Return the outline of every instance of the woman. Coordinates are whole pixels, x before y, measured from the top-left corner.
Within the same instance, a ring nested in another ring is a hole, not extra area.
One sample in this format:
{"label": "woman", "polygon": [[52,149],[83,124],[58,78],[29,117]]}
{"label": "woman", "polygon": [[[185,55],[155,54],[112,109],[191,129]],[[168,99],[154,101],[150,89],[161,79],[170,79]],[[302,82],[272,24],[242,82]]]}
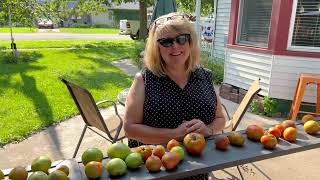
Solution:
{"label": "woman", "polygon": [[213,86],[211,72],[200,67],[200,50],[198,45],[197,36],[193,24],[189,22],[188,16],[174,13],[157,18],[151,27],[145,51],[144,63],[146,67],[136,75],[127,97],[124,121],[124,128],[126,135],[129,139],[129,147],[135,147],[144,144],[155,144],[166,143],[172,139],[182,140],[187,133],[193,132],[197,132],[207,136],[214,134],[222,130],[225,124],[225,120],[222,112],[220,100],[216,95]]}

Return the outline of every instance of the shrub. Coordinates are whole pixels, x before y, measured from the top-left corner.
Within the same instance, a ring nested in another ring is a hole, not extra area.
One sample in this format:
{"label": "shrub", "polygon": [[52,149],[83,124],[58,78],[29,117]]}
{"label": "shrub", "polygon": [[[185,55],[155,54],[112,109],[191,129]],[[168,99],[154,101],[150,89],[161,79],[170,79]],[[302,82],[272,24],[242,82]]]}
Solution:
{"label": "shrub", "polygon": [[272,99],[266,96],[263,99],[263,101],[260,101],[256,99],[254,99],[250,105],[249,111],[255,114],[261,114],[265,115],[269,117],[273,117],[273,116],[277,111],[278,105],[278,101],[276,99]]}
{"label": "shrub", "polygon": [[140,69],[142,68],[143,61],[143,57],[140,56],[141,52],[144,51],[145,47],[145,43],[146,44],[143,40],[139,41],[135,41],[134,57],[131,59],[133,59],[133,63]]}
{"label": "shrub", "polygon": [[113,28],[111,26],[104,24],[96,24],[91,27],[95,28]]}
{"label": "shrub", "polygon": [[3,55],[1,56],[0,57],[0,62],[9,63],[7,64],[13,63],[17,63],[19,61],[26,62],[30,61],[34,61],[42,57],[42,55],[37,53],[38,52],[18,52],[18,56],[14,56],[13,52],[11,51],[2,51]]}
{"label": "shrub", "polygon": [[204,67],[212,71],[213,80],[215,84],[221,84],[223,82],[224,72],[224,60],[222,59],[210,57],[208,54],[204,53],[202,53],[201,56],[201,62]]}
{"label": "shrub", "polygon": [[90,25],[89,24],[79,23],[74,23],[69,27],[74,28],[90,28]]}
{"label": "shrub", "polygon": [[276,113],[278,104],[276,100],[277,99],[272,99],[266,96],[265,96],[263,100],[264,111],[266,115],[266,116],[271,117]]}
{"label": "shrub", "polygon": [[249,111],[254,114],[264,114],[263,106],[262,102],[258,101],[260,100],[254,99],[253,100],[251,104],[250,103]]}

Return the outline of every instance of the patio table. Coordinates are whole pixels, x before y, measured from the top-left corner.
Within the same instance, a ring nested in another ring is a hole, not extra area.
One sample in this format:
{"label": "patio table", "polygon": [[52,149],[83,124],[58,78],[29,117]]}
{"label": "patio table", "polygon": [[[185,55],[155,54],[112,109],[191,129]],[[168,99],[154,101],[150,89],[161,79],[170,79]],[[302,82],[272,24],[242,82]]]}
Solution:
{"label": "patio table", "polygon": [[[143,166],[137,170],[128,170],[124,176],[116,178],[114,179],[173,179],[185,177],[201,173],[205,173],[230,167],[276,157],[313,149],[320,147],[320,133],[313,135],[306,134],[303,130],[303,125],[299,124],[297,125],[298,133],[297,141],[293,143],[280,139],[275,150],[265,150],[260,143],[251,141],[246,138],[245,145],[242,147],[229,146],[228,150],[222,151],[216,149],[214,143],[215,136],[207,138],[207,145],[202,155],[197,157],[186,155],[184,160],[179,164],[177,168],[171,171],[165,171],[163,168],[160,172],[154,173],[149,173],[145,166]],[[79,159],[71,159],[58,162],[68,165],[71,170],[69,176],[70,179],[87,180],[84,171],[84,167]],[[102,179],[111,179],[105,169],[101,178]],[[106,157],[103,161],[103,165],[105,166],[109,159]],[[245,135],[245,131],[239,131],[242,133]],[[5,171],[6,175],[9,171]]]}

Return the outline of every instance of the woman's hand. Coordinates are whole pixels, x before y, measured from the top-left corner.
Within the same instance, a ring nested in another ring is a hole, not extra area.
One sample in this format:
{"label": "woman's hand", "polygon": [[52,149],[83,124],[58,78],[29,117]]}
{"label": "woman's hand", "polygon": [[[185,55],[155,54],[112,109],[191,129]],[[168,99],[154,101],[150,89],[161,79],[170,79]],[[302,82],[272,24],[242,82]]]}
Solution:
{"label": "woman's hand", "polygon": [[204,122],[198,119],[192,119],[192,120],[187,122],[186,127],[187,125],[187,133],[189,133],[194,132],[199,133],[205,136],[206,137],[212,135],[213,132],[211,128],[210,128],[205,124],[204,123]]}
{"label": "woman's hand", "polygon": [[184,122],[178,126],[174,131],[176,134],[174,137],[174,139],[178,140],[182,140],[187,133],[188,127],[188,123],[190,122],[186,121],[182,121]]}

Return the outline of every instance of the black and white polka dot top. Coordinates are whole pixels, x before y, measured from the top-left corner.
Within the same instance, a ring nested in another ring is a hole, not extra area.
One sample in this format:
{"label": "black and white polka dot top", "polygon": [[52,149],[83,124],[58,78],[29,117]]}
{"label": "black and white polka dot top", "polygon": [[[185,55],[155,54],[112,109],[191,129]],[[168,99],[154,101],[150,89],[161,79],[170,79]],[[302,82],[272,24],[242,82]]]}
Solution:
{"label": "black and white polka dot top", "polygon": [[[172,80],[167,76],[162,76],[160,77],[153,74],[150,70],[146,69],[141,71],[144,80],[145,88],[145,97],[143,115],[143,124],[153,127],[162,128],[177,128],[184,120],[201,119],[205,124],[209,124],[214,120],[217,103],[217,99],[212,82],[212,74],[209,70],[199,67],[193,72],[191,74],[185,87],[182,89]],[[129,147],[135,147],[143,144],[131,139],[129,139]]]}

